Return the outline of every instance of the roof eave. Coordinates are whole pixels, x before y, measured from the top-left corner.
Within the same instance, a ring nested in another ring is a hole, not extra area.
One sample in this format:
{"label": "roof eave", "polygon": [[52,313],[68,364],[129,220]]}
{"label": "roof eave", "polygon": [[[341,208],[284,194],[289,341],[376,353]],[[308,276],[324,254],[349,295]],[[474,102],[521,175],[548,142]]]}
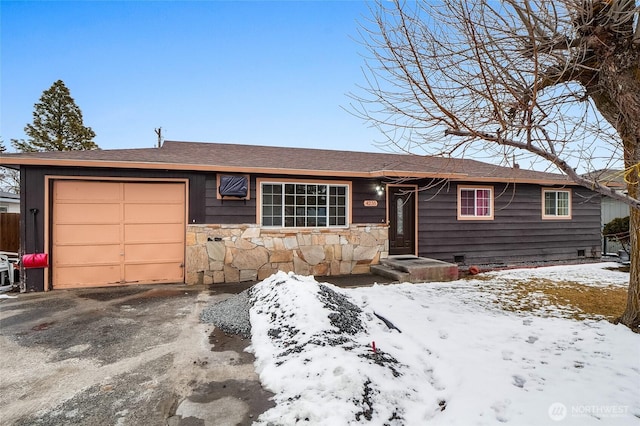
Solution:
{"label": "roof eave", "polygon": [[308,169],[235,166],[227,166],[211,164],[196,164],[152,162],[111,161],[107,160],[84,160],[16,157],[12,158],[0,158],[0,164],[5,165],[32,166],[82,167],[99,168],[113,168],[179,170],[207,171],[220,172],[301,175],[351,177],[389,177],[398,178],[402,177],[419,178],[431,178],[435,177],[446,178],[463,177],[467,175],[452,173],[436,173],[409,171],[393,170],[358,171],[342,170],[322,170]]}
{"label": "roof eave", "polygon": [[418,179],[422,178],[445,179],[456,181],[493,182],[518,183],[531,183],[547,185],[577,185],[573,182],[568,180],[516,178],[482,177],[476,177],[461,173],[441,172],[430,172],[395,170],[353,171],[345,170],[318,170],[308,169],[232,166],[224,166],[212,164],[199,164],[131,161],[87,160],[40,158],[15,157],[1,157],[0,165],[17,166],[45,166],[132,169],[162,170],[200,171],[235,173],[251,173],[293,175],[304,175],[326,177],[392,178],[409,178]]}
{"label": "roof eave", "polygon": [[466,177],[461,179],[450,179],[453,181],[467,181],[491,183],[500,183],[523,184],[551,185],[556,186],[560,185],[567,186],[580,186],[577,183],[570,180],[554,179],[532,178],[499,177]]}

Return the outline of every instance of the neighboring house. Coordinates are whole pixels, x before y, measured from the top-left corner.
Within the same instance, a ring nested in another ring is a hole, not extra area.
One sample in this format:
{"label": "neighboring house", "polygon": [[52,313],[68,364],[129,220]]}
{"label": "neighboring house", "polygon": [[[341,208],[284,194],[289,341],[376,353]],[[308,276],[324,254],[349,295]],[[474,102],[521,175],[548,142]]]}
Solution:
{"label": "neighboring house", "polygon": [[575,261],[600,255],[600,196],[558,175],[497,166],[475,161],[395,154],[166,141],[161,148],[12,154],[2,156],[0,163],[21,167],[23,252],[44,251],[50,254],[50,268],[26,270],[26,288],[31,290],[124,284],[180,282],[208,284],[263,279],[278,270],[321,276],[366,273],[373,264],[390,255],[417,255],[460,264],[515,264],[525,262]]}
{"label": "neighboring house", "polygon": [[0,213],[20,213],[20,195],[6,192],[0,191]]}
{"label": "neighboring house", "polygon": [[[624,170],[612,169],[602,169],[583,175],[588,178],[596,180],[602,184],[618,192],[627,194],[627,186],[624,180]],[[622,202],[606,196],[601,195],[601,226],[604,227],[604,225],[617,218],[622,218],[630,215],[630,208],[628,204]],[[622,249],[622,245],[615,241],[606,239],[603,236],[602,241],[603,253],[616,253]]]}

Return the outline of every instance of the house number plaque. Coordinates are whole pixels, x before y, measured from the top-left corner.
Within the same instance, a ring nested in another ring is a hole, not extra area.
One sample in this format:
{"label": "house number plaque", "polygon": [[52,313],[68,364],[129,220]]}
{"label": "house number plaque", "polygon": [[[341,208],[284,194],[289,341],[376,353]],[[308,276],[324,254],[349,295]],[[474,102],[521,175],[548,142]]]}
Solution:
{"label": "house number plaque", "polygon": [[364,206],[367,207],[377,207],[378,205],[378,201],[376,200],[364,200]]}

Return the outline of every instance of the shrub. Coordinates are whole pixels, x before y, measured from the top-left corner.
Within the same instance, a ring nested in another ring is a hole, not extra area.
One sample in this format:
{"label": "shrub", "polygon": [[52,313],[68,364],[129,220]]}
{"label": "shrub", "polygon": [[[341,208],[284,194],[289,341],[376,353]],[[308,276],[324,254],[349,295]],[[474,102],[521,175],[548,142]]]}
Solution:
{"label": "shrub", "polygon": [[605,225],[602,232],[605,238],[610,240],[617,241],[621,243],[625,251],[629,252],[628,247],[627,247],[630,242],[630,218],[631,217],[627,216],[622,218],[616,218],[611,221]]}

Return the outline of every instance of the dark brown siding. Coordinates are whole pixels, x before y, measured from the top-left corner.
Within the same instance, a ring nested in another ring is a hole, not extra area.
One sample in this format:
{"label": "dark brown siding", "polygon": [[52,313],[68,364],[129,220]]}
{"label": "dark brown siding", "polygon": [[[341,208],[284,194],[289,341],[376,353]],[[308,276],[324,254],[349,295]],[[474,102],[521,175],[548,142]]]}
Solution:
{"label": "dark brown siding", "polygon": [[[541,220],[541,188],[537,185],[494,185],[495,203],[495,219],[491,221],[457,221],[457,183],[450,183],[445,186],[422,190],[418,195],[419,255],[453,262],[455,256],[463,256],[467,264],[476,264],[571,260],[577,259],[579,250],[587,257],[600,250],[600,198],[587,189],[573,188],[572,207],[574,217],[570,220]],[[256,224],[256,178],[266,176],[254,175],[250,177],[250,200],[216,199],[216,173],[144,170],[23,167],[21,171],[21,212],[20,238],[22,243],[21,252],[26,253],[44,250],[44,202],[45,196],[44,179],[46,175],[87,176],[102,176],[112,178],[174,178],[187,179],[189,183],[189,224]],[[352,179],[352,224],[381,223],[386,221],[386,194],[378,196],[375,190],[380,181],[373,179]],[[26,290],[44,290],[42,268],[26,271]],[[275,181],[281,179],[306,181],[313,180],[305,176],[268,176]],[[365,201],[377,201],[377,206],[365,206]],[[31,209],[37,209],[35,226]],[[340,178],[334,180],[345,181],[350,179]],[[424,188],[427,182],[420,182]]]}
{"label": "dark brown siding", "polygon": [[[39,173],[31,173],[31,171],[21,167],[21,178],[20,182],[21,190],[21,224],[20,228],[21,234],[21,254],[27,253],[43,252],[44,246],[44,175]],[[26,291],[44,291],[44,269],[30,269],[21,272],[21,279],[24,283]]]}
{"label": "dark brown siding", "polygon": [[[223,200],[217,199],[216,183],[216,174],[207,174],[206,179],[206,192],[205,196],[206,212],[206,223],[215,224],[255,224],[257,220],[257,201],[256,197],[257,191],[256,178],[267,178],[276,182],[281,179],[292,180],[303,182],[318,179],[305,176],[292,177],[288,176],[274,176],[254,175],[250,176],[250,200],[241,200],[228,198]],[[352,222],[357,224],[366,223],[383,223],[386,219],[385,194],[378,196],[375,189],[378,184],[378,180],[360,179],[352,179]],[[364,207],[364,200],[378,200],[378,205],[374,207]],[[337,179],[341,182],[349,179]]]}
{"label": "dark brown siding", "polygon": [[[386,220],[386,192],[379,196],[376,191],[376,187],[380,184],[378,180],[353,179],[352,188],[352,222],[356,224],[369,223],[384,223]],[[364,202],[368,200],[377,201],[377,206],[365,206]]]}
{"label": "dark brown siding", "polygon": [[600,198],[586,188],[572,187],[572,220],[541,220],[541,186],[520,184],[516,185],[494,184],[495,204],[495,218],[491,221],[457,221],[457,183],[451,183],[436,195],[437,188],[425,191],[419,196],[419,255],[452,262],[455,256],[464,256],[465,264],[493,264],[575,260],[579,258],[579,250],[583,250],[586,257],[600,254]]}
{"label": "dark brown siding", "polygon": [[250,177],[250,200],[240,200],[231,198],[217,199],[217,181],[215,172],[206,175],[205,198],[205,222],[209,224],[256,224],[256,179],[254,175]]}

